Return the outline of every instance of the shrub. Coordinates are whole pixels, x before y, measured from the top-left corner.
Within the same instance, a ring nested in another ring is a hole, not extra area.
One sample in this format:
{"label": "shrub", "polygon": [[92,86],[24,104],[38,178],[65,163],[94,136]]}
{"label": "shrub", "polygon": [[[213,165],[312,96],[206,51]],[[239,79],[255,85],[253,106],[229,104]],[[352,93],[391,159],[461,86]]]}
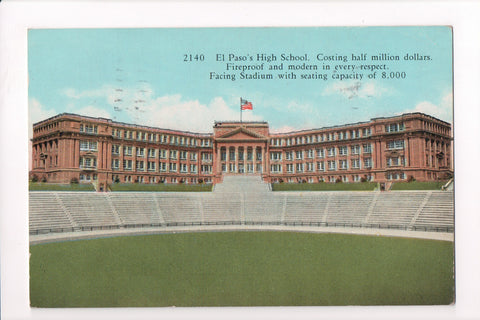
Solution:
{"label": "shrub", "polygon": [[118,176],[117,176],[114,181],[116,183],[120,183],[120,180]]}
{"label": "shrub", "polygon": [[412,176],[414,175],[410,175],[407,180],[407,182],[412,182],[417,180]]}
{"label": "shrub", "polygon": [[368,177],[364,176],[362,177],[361,177],[360,181],[363,182],[367,182],[367,178]]}
{"label": "shrub", "polygon": [[78,184],[79,182],[78,178],[74,177],[72,179],[71,177],[70,184]]}
{"label": "shrub", "polygon": [[38,176],[35,174],[34,174],[31,179],[31,182],[38,182]]}
{"label": "shrub", "polygon": [[204,182],[202,178],[200,178],[199,180],[198,178],[198,183],[200,184],[204,184],[202,183]]}
{"label": "shrub", "polygon": [[41,181],[42,183],[46,183],[47,181],[46,175],[45,177],[44,175]]}
{"label": "shrub", "polygon": [[342,179],[340,177],[336,179],[335,183],[342,183]]}

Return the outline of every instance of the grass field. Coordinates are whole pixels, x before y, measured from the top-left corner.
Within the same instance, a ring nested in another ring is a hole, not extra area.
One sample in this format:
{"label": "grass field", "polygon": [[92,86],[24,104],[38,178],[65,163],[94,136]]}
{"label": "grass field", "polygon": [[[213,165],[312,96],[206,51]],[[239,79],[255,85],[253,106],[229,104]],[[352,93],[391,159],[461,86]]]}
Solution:
{"label": "grass field", "polygon": [[272,191],[370,191],[374,190],[377,186],[377,182],[360,182],[356,183],[276,183],[272,184]]}
{"label": "grass field", "polygon": [[441,190],[441,187],[448,181],[443,181],[423,182],[413,181],[411,182],[396,182],[392,184],[391,190]]}
{"label": "grass field", "polygon": [[29,191],[95,191],[95,189],[93,185],[89,183],[90,184],[60,184],[33,182],[29,182]]}
{"label": "grass field", "polygon": [[453,243],[440,241],[336,234],[316,234],[285,232],[215,232],[211,233],[190,233],[121,237],[56,243],[31,246],[30,277],[31,303],[32,307],[121,307],[186,306],[259,306],[344,305],[411,305],[449,304],[454,300],[453,259]]}

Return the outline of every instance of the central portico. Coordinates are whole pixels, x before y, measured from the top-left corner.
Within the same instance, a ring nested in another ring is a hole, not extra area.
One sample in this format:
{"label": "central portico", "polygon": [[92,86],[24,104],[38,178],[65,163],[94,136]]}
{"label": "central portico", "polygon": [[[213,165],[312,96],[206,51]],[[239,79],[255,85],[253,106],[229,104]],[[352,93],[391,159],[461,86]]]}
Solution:
{"label": "central portico", "polygon": [[217,121],[214,126],[214,153],[215,151],[214,162],[215,182],[221,182],[224,174],[249,174],[264,175],[268,174],[267,169],[266,156],[268,153],[268,145],[269,127],[267,122],[249,122]]}

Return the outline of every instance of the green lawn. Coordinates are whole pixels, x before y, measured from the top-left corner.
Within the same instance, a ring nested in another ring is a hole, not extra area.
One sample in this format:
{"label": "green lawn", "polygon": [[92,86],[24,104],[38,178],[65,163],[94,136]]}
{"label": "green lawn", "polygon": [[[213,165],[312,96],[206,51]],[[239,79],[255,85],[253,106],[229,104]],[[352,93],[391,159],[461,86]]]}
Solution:
{"label": "green lawn", "polygon": [[377,182],[360,182],[358,183],[276,183],[272,184],[272,190],[275,191],[370,191],[374,190],[377,186]]}
{"label": "green lawn", "polygon": [[187,233],[144,236],[132,236],[56,243],[31,246],[30,274],[31,306],[36,307],[128,307],[181,306],[247,306],[360,305],[449,304],[454,300],[453,259],[453,242],[388,237],[284,232],[215,232],[211,233]]}
{"label": "green lawn", "polygon": [[133,191],[138,192],[142,191],[149,192],[208,192],[212,191],[212,184],[152,184],[130,183],[115,183],[110,185],[112,191]]}
{"label": "green lawn", "polygon": [[441,188],[447,181],[424,182],[423,182],[414,181],[410,182],[394,182],[392,185],[391,190],[441,190]]}
{"label": "green lawn", "polygon": [[29,182],[29,190],[32,191],[95,191],[94,185],[90,184],[57,184],[51,183]]}

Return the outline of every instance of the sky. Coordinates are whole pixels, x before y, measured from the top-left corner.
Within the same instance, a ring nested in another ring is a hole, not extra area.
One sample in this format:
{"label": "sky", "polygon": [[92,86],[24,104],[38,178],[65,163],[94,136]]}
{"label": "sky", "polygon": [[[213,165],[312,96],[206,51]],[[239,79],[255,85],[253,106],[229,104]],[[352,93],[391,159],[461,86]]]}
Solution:
{"label": "sky", "polygon": [[[323,27],[319,28],[231,28],[89,29],[31,29],[28,33],[29,125],[63,112],[107,118],[122,122],[197,132],[212,132],[213,121],[240,120],[239,106],[241,97],[253,103],[253,109],[242,113],[243,120],[268,121],[271,132],[285,132],[367,121],[375,117],[387,117],[409,112],[423,112],[448,122],[452,122],[453,107],[452,84],[452,33],[449,27]],[[259,72],[274,75],[272,80],[240,79],[240,72],[227,70],[227,62],[233,66],[264,66]],[[279,79],[277,73],[289,74],[288,65],[299,67],[316,65],[318,70],[295,70],[296,79]],[[382,54],[400,57],[398,61],[372,61],[371,56]],[[359,65],[386,65],[386,69],[376,70],[375,78],[371,70],[359,71]],[[314,74],[326,74],[327,79],[301,79],[301,74]],[[281,61],[282,54],[288,57],[307,57],[305,61]],[[213,71],[214,75],[235,75],[236,79],[211,79]],[[260,54],[276,57],[275,61],[257,61]],[[365,53],[366,61],[352,61],[352,54],[358,57]],[[268,67],[282,65],[283,71],[267,71]],[[394,79],[382,79],[382,71],[388,76]],[[347,79],[333,78],[342,73]],[[416,60],[404,60],[406,54]],[[428,55],[429,60],[417,60]],[[322,70],[326,64],[331,70]],[[346,61],[337,59],[345,55]]]}

